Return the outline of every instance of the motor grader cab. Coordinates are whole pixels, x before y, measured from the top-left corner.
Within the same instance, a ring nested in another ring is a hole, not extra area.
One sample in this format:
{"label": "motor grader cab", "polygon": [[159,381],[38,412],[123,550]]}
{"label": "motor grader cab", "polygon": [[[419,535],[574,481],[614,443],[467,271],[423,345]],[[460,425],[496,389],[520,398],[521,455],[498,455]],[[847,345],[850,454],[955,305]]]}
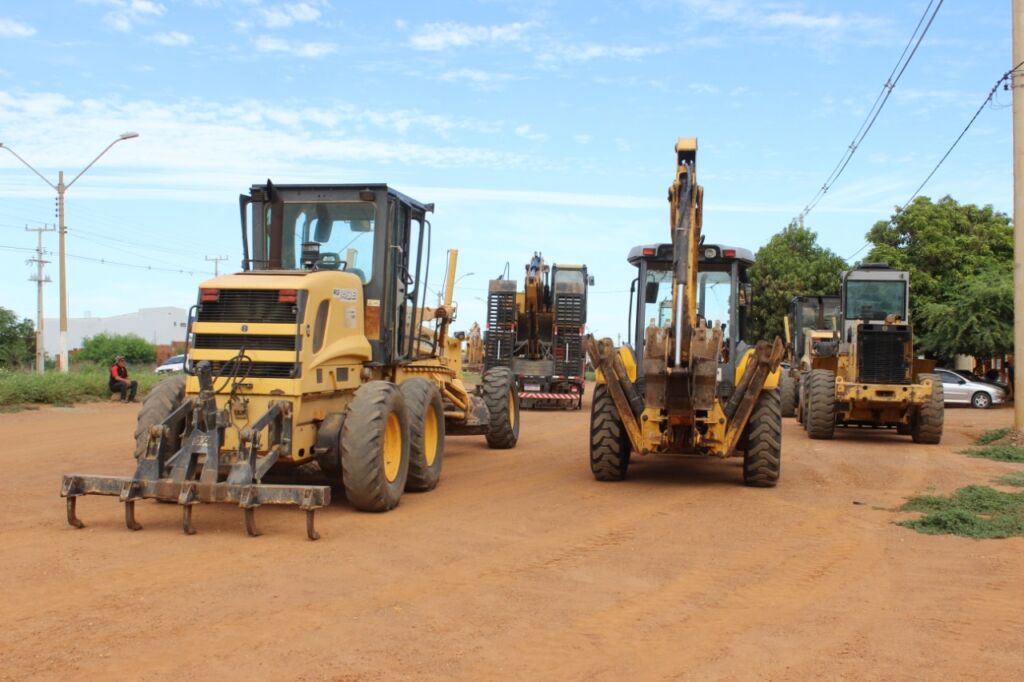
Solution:
{"label": "motor grader cab", "polygon": [[[599,373],[592,404],[590,458],[592,474],[601,481],[625,479],[632,452],[642,455],[658,453],[727,456],[743,450],[745,484],[755,486],[775,486],[780,474],[781,422],[777,385],[784,346],[777,337],[772,345],[761,340],[753,348],[746,343],[746,311],[750,298],[747,272],[754,259],[748,250],[705,243],[702,234],[702,188],[696,181],[696,139],[680,139],[676,146],[676,177],[669,190],[671,244],[636,247],[628,259],[637,269],[635,318],[629,309],[634,345],[615,348],[611,340],[586,337],[587,349]],[[654,312],[667,313],[655,321]]]}
{"label": "motor grader cab", "polygon": [[582,405],[585,382],[585,354],[583,347],[587,310],[587,288],[594,283],[585,265],[555,263],[548,266],[540,253],[535,253],[526,267],[522,291],[515,280],[502,276],[489,282],[484,368],[509,367],[518,382],[520,402],[524,408],[558,408],[579,409]]}
{"label": "motor grader cab", "polygon": [[[191,320],[188,355],[192,373],[162,381],[147,397],[139,413],[136,434],[137,472],[129,477],[66,475],[62,484],[70,524],[82,527],[74,511],[77,497],[88,494],[115,495],[125,504],[126,526],[136,530],[135,501],[151,498],[183,505],[183,530],[193,534],[192,509],[197,503],[232,502],[244,508],[247,532],[257,535],[253,511],[262,504],[294,504],[306,511],[308,536],[315,540],[314,511],[330,503],[332,485],[343,489],[348,500],[361,511],[385,511],[397,505],[404,490],[427,491],[438,485],[446,435],[481,434],[492,448],[513,448],[519,435],[518,398],[511,372],[502,368],[486,373],[475,392],[462,379],[459,340],[447,335],[457,310],[453,301],[457,252],[450,250],[445,273],[443,302],[433,309],[426,306],[432,204],[423,204],[384,185],[275,185],[268,180],[240,197],[243,245],[242,271],[202,282]],[[298,469],[315,463],[324,477],[323,485],[299,483]]]}
{"label": "motor grader cab", "polygon": [[944,414],[942,381],[933,373],[934,361],[914,358],[912,327],[909,323],[909,273],[892,269],[885,264],[860,264],[841,276],[841,316],[835,353],[831,355],[822,354],[810,359],[810,370],[800,387],[800,419],[811,438],[826,439],[833,437],[835,426],[895,427],[899,433],[912,435],[914,442],[935,444],[941,441]]}
{"label": "motor grader cab", "polygon": [[780,392],[783,417],[797,417],[799,387],[802,376],[810,370],[812,357],[832,357],[837,351],[839,336],[840,296],[807,295],[794,297],[791,301],[789,313],[783,318],[787,345],[787,356],[783,363],[784,369],[780,383]]}

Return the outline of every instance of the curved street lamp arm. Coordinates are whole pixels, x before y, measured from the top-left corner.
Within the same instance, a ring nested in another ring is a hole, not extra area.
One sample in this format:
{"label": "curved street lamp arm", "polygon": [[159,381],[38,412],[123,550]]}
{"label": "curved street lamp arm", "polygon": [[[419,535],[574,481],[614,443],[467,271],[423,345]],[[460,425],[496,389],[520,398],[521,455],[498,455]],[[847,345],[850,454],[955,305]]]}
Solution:
{"label": "curved street lamp arm", "polygon": [[0,148],[6,149],[9,152],[14,156],[52,188],[57,192],[58,188],[12,149],[0,142]]}
{"label": "curved street lamp arm", "polygon": [[65,189],[69,188],[105,154],[112,147],[123,139],[119,137],[112,142],[102,151],[68,183],[65,185]]}

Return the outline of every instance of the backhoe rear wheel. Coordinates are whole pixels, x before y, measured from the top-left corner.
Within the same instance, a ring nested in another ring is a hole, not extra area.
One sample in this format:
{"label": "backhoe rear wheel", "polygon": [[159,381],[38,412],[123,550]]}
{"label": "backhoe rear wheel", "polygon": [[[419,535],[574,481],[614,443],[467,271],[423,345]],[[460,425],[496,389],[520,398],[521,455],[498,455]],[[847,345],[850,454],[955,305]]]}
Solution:
{"label": "backhoe rear wheel", "polygon": [[398,505],[408,477],[410,446],[409,428],[406,407],[398,387],[386,381],[372,381],[358,388],[348,408],[340,439],[341,451],[342,480],[347,498],[354,507],[362,511],[377,512],[387,511]]}
{"label": "backhoe rear wheel", "polygon": [[518,439],[520,422],[520,401],[514,377],[510,369],[502,367],[489,369],[482,377],[483,398],[489,413],[489,428],[486,438],[489,447],[493,449],[507,449],[515,447]]}
{"label": "backhoe rear wheel", "polygon": [[594,388],[590,426],[590,462],[592,473],[597,481],[619,481],[625,478],[628,470],[631,451],[630,440],[606,385],[598,384]]}
{"label": "backhoe rear wheel", "polygon": [[794,417],[796,413],[797,397],[797,383],[789,370],[783,368],[779,385],[781,411],[782,417]]}
{"label": "backhoe rear wheel", "polygon": [[932,387],[932,393],[928,401],[917,407],[911,421],[911,434],[913,442],[925,444],[937,444],[941,441],[944,421],[944,389],[940,378],[934,374],[922,374],[917,379],[917,384],[926,379],[931,381]]}
{"label": "backhoe rear wheel", "polygon": [[[160,381],[146,396],[138,413],[135,434],[136,445],[134,455],[136,459],[141,458],[146,452],[148,445],[150,428],[161,423],[177,409],[181,406],[185,396],[185,385],[186,377],[182,375],[177,375]],[[167,444],[169,453],[173,455],[180,447],[182,432],[170,434]]]}
{"label": "backhoe rear wheel", "polygon": [[835,375],[832,371],[821,369],[815,369],[810,372],[807,390],[808,399],[807,412],[807,427],[808,435],[813,439],[832,439],[834,435],[835,423],[835,394],[836,382]]}
{"label": "backhoe rear wheel", "polygon": [[781,395],[778,389],[761,391],[744,431],[743,438],[745,442],[743,479],[745,485],[755,487],[773,487],[777,484],[781,470],[782,417]]}
{"label": "backhoe rear wheel", "polygon": [[399,388],[404,400],[409,419],[409,472],[405,487],[406,491],[422,492],[432,490],[438,483],[441,473],[445,438],[443,405],[439,391],[434,383],[424,378],[414,378],[401,383]]}

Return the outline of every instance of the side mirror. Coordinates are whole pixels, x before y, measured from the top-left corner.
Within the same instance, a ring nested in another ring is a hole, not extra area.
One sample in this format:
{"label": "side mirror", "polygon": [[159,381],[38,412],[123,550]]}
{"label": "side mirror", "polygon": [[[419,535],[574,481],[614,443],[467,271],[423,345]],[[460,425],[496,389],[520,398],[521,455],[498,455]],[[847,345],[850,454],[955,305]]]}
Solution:
{"label": "side mirror", "polygon": [[588,275],[587,280],[588,287],[589,286],[594,286],[595,284],[595,279],[593,275]]}
{"label": "side mirror", "polygon": [[645,286],[645,303],[650,304],[656,303],[658,298],[659,286],[659,282],[647,282]]}

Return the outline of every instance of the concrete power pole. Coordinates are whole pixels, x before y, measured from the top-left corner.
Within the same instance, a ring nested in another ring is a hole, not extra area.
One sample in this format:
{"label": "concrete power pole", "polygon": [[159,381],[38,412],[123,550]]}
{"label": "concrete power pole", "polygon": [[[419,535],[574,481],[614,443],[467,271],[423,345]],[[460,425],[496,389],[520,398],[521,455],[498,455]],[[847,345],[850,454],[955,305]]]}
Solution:
{"label": "concrete power pole", "polygon": [[205,259],[207,261],[212,261],[214,264],[215,272],[215,276],[219,276],[219,262],[228,260],[228,256],[206,256]]}
{"label": "concrete power pole", "polygon": [[1014,236],[1014,375],[1013,383],[1014,405],[1014,429],[1019,432],[1024,430],[1024,377],[1017,365],[1017,355],[1024,357],[1024,100],[1020,95],[1024,82],[1021,71],[1016,68],[1024,59],[1024,0],[1012,0],[1012,66],[1015,70],[1011,73],[1013,117],[1013,155],[1014,191],[1013,212]]}
{"label": "concrete power pole", "polygon": [[53,227],[45,227],[31,228],[26,226],[26,231],[37,231],[37,242],[36,257],[28,260],[27,263],[36,265],[36,274],[28,279],[37,283],[37,314],[35,338],[36,371],[41,374],[45,372],[45,356],[43,343],[44,331],[44,311],[43,284],[51,281],[50,277],[43,274],[44,265],[51,262],[43,259],[44,252],[42,241],[43,233],[55,231]]}

